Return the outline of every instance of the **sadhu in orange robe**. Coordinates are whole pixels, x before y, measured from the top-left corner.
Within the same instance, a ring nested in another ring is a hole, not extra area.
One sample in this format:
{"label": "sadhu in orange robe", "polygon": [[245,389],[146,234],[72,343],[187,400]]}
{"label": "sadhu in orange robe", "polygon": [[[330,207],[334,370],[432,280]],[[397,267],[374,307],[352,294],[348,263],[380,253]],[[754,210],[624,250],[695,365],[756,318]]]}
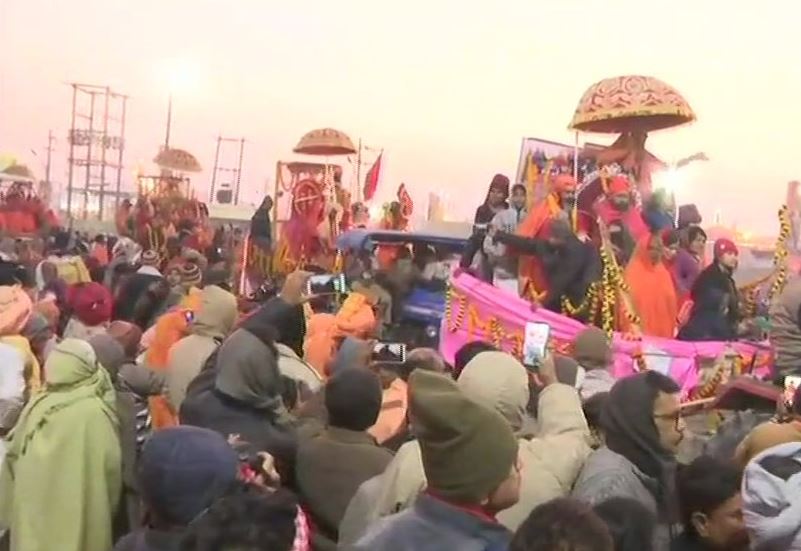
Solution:
{"label": "sadhu in orange robe", "polygon": [[[571,208],[575,199],[577,184],[576,180],[569,174],[560,174],[554,178],[550,192],[542,202],[532,208],[525,219],[518,228],[516,234],[528,238],[545,238],[543,232],[547,222],[559,216],[569,216],[573,214],[565,210]],[[542,297],[547,291],[547,281],[539,261],[534,256],[523,256],[519,263],[519,281],[521,296],[528,298]]]}
{"label": "sadhu in orange robe", "polygon": [[[626,268],[624,276],[629,289],[629,293],[632,304],[640,320],[640,328],[643,335],[671,339],[675,337],[678,311],[678,301],[672,276],[664,260],[663,253],[663,240],[659,234],[649,234],[638,242],[633,255]],[[618,322],[622,331],[631,333],[634,328],[622,311]]]}

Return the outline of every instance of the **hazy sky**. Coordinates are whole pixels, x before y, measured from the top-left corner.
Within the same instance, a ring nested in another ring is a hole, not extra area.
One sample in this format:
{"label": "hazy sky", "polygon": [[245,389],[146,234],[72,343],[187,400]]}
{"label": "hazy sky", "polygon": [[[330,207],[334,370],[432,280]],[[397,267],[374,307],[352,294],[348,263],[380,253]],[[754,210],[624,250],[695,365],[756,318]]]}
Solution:
{"label": "hazy sky", "polygon": [[54,180],[65,181],[70,89],[63,83],[75,80],[108,85],[130,95],[127,163],[132,166],[152,158],[163,138],[167,91],[164,64],[176,59],[194,68],[198,78],[192,89],[176,92],[172,144],[193,151],[208,169],[196,181],[200,188],[209,185],[217,132],[247,137],[243,195],[251,200],[261,196],[266,177],[272,179],[276,159],[291,159],[291,147],[307,129],[331,125],[386,151],[386,167],[381,190],[386,197],[404,180],[422,206],[427,190],[446,190],[461,213],[473,212],[494,172],[514,173],[522,135],[572,142],[566,127],[583,89],[603,77],[634,73],[655,75],[681,90],[699,116],[694,125],[650,136],[650,149],[668,161],[703,150],[713,161],[693,171],[693,184],[682,191],[680,201],[695,200],[710,219],[719,207],[727,220],[769,231],[788,180],[801,177],[799,163],[801,112],[801,41],[798,36],[801,3],[794,0],[730,1],[537,0],[478,2],[436,0],[393,2],[346,0],[0,0],[0,152],[13,152],[37,167],[29,151],[33,147],[43,155],[48,128],[58,135]]}

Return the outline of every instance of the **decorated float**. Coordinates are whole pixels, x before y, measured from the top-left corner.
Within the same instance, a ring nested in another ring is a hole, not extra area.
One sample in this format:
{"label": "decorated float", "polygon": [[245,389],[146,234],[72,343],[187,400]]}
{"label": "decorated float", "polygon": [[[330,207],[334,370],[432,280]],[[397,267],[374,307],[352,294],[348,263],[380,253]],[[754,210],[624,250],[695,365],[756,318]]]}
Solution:
{"label": "decorated float", "polygon": [[161,151],[153,160],[161,172],[156,175],[137,174],[137,194],[134,202],[127,200],[123,201],[116,214],[116,226],[119,235],[131,237],[145,249],[161,251],[164,247],[168,238],[183,233],[186,242],[193,248],[204,251],[211,243],[211,233],[208,221],[208,211],[206,205],[196,199],[188,174],[201,172],[202,168],[196,158],[190,153],[181,149],[168,148]]}
{"label": "decorated float", "polygon": [[12,163],[0,172],[0,228],[5,234],[15,238],[20,238],[49,235],[50,229],[59,225],[58,219],[53,211],[39,195],[36,188],[36,179],[32,171],[24,164]]}
{"label": "decorated float", "polygon": [[[641,335],[638,316],[630,301],[622,270],[612,249],[608,230],[599,219],[597,226],[603,269],[601,281],[592,286],[580,305],[563,300],[561,313],[551,312],[524,299],[511,296],[466,274],[453,277],[448,293],[441,333],[441,348],[447,360],[466,342],[481,338],[521,358],[525,323],[532,321],[549,323],[555,351],[567,353],[576,336],[586,327],[578,318],[603,328],[610,337],[615,355],[614,372],[619,377],[647,369],[653,369],[672,376],[681,385],[685,399],[692,400],[709,397],[730,377],[746,373],[766,375],[772,362],[769,342],[687,342]],[[646,198],[654,191],[652,186],[654,174],[707,158],[702,154],[694,154],[670,167],[645,149],[645,142],[649,132],[694,122],[696,116],[687,102],[674,88],[655,78],[634,75],[605,79],[589,87],[579,102],[570,125],[577,133],[575,147],[539,140],[524,140],[517,180],[528,184],[530,200],[543,201],[551,191],[550,185],[556,174],[572,173],[579,185],[573,212],[594,217],[596,201],[603,196],[608,179],[623,174],[634,184],[632,191],[638,201]],[[780,231],[773,253],[773,269],[765,276],[740,287],[744,315],[751,318],[783,288],[787,275],[788,246],[791,238],[790,214],[786,206],[779,211]],[[609,133],[620,134],[615,142],[607,147],[591,144],[578,148],[578,132]],[[624,315],[628,333],[616,331]]]}
{"label": "decorated float", "polygon": [[[466,274],[460,274],[452,279],[446,300],[445,314],[440,335],[440,347],[446,360],[452,362],[455,352],[466,343],[475,340],[484,340],[522,359],[524,328],[527,322],[546,322],[551,328],[551,343],[555,352],[570,354],[573,340],[587,326],[566,316],[535,307],[526,301],[503,292]],[[772,354],[767,344],[744,342],[690,342],[648,337],[634,339],[629,335],[612,332],[612,347],[614,355],[614,374],[620,378],[648,368],[671,376],[680,384],[684,399],[691,400],[712,396],[719,386],[735,375],[750,373],[764,375],[768,373]]]}
{"label": "decorated float", "polygon": [[[314,129],[303,135],[293,150],[297,154],[323,158],[321,162],[307,161],[277,162],[274,197],[264,201],[271,207],[272,239],[262,240],[251,231],[243,248],[240,275],[240,288],[250,287],[270,274],[285,274],[300,266],[314,265],[330,271],[337,261],[336,237],[350,226],[350,194],[342,185],[342,166],[329,162],[330,157],[354,154],[356,150],[351,140],[344,132],[330,128]],[[255,216],[263,215],[264,203]]]}

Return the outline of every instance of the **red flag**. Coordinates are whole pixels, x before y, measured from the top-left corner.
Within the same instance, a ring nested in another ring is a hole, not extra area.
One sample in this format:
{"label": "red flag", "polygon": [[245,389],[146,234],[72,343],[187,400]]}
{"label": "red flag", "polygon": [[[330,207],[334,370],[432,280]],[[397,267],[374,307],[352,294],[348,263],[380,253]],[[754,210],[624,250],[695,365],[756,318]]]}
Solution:
{"label": "red flag", "polygon": [[413,202],[411,197],[406,188],[404,183],[401,183],[398,189],[397,193],[397,197],[400,203],[401,209],[401,215],[405,218],[410,218],[412,214],[413,210]]}
{"label": "red flag", "polygon": [[365,179],[364,190],[364,200],[368,201],[372,199],[377,189],[380,176],[382,158],[382,154],[380,154],[367,173]]}

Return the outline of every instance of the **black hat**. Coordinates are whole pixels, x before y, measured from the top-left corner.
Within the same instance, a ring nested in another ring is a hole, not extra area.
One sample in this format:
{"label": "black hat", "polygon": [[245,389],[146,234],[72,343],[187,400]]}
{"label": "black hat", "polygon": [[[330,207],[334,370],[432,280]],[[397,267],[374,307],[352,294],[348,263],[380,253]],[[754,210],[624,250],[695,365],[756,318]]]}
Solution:
{"label": "black hat", "polygon": [[363,431],[374,425],[380,412],[382,401],[382,390],[380,381],[377,375],[365,369],[354,368],[343,370],[335,374],[327,383],[325,389],[325,404],[328,411],[329,425],[355,431]]}

